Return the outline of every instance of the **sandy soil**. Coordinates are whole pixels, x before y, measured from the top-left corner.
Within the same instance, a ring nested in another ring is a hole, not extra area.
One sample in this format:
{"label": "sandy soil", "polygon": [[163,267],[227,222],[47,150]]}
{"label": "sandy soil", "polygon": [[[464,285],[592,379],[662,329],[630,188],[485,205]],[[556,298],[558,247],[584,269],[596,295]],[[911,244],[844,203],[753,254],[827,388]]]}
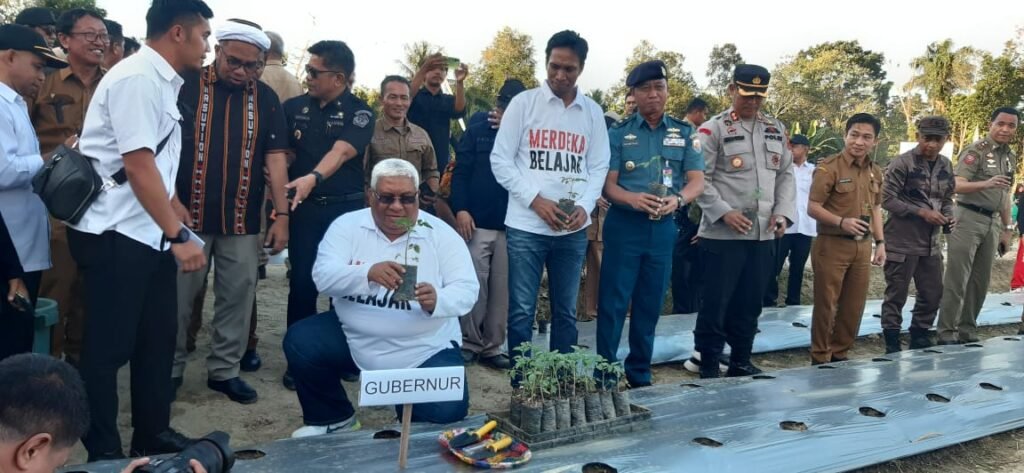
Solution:
{"label": "sandy soil", "polygon": [[[279,381],[286,364],[280,346],[285,329],[285,309],[288,289],[284,266],[271,266],[268,279],[260,282],[258,293],[261,341],[259,351],[264,361],[263,368],[255,373],[242,373],[243,378],[259,392],[260,398],[257,403],[245,406],[232,402],[222,395],[206,388],[205,361],[210,335],[206,324],[200,334],[198,350],[191,356],[184,382],[172,410],[172,425],[188,435],[200,436],[214,430],[223,430],[231,434],[233,446],[240,447],[287,437],[302,424],[301,413],[295,394],[284,389]],[[1024,428],[938,451],[860,470],[867,473],[897,472],[906,473],[931,473],[1024,472]],[[508,401],[510,390],[506,374],[474,364],[468,368],[468,375],[471,380],[471,415],[497,409]],[[755,356],[754,362],[767,371],[807,365],[809,357],[805,348]],[[357,412],[364,429],[374,429],[395,421],[395,412],[389,408],[362,408]],[[125,446],[130,442],[130,410],[128,396],[128,374],[126,369],[121,372],[121,414],[119,421]],[[678,382],[696,377],[683,369],[681,363],[654,367],[654,383]],[[992,292],[1008,291],[1013,261],[1011,256],[997,262],[993,272]],[[878,335],[860,339],[850,356],[855,359],[876,356],[884,351]],[[879,269],[873,268],[870,298],[881,298],[884,291],[884,280]],[[1017,325],[986,328],[979,334],[981,338],[1016,333]],[[804,282],[804,303],[810,303],[812,277],[808,274]],[[211,290],[207,297],[205,320],[210,321],[213,306]],[[85,453],[79,444],[71,463],[79,463],[85,460]],[[358,389],[353,383],[344,383],[351,396]],[[541,303],[542,313],[547,311],[546,304]],[[780,280],[785,282],[785,270]]]}

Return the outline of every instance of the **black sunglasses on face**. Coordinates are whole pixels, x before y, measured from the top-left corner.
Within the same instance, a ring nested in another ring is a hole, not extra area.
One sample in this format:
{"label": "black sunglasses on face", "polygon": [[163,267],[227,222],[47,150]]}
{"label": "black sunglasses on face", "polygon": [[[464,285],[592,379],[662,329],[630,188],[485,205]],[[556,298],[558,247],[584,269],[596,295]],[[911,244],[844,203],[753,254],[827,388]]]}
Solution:
{"label": "black sunglasses on face", "polygon": [[416,203],[418,193],[408,194],[403,194],[399,196],[388,194],[381,194],[374,190],[373,193],[380,204],[387,205],[393,205],[397,199],[402,205],[411,205]]}
{"label": "black sunglasses on face", "polygon": [[320,74],[329,73],[337,74],[342,72],[341,71],[316,69],[310,66],[306,66],[305,70],[308,76],[313,79],[317,79]]}

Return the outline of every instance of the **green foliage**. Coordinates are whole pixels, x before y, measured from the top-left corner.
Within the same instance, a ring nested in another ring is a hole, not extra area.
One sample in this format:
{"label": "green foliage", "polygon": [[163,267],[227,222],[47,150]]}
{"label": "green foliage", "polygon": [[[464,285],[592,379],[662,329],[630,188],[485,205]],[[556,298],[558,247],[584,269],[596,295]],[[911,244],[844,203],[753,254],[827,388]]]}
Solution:
{"label": "green foliage", "polygon": [[602,108],[603,111],[608,111],[610,104],[606,102],[604,91],[600,89],[594,88],[584,94],[589,97]]}
{"label": "green foliage", "polygon": [[569,186],[569,190],[566,195],[571,199],[575,200],[579,197],[579,193],[578,193],[573,190],[576,183],[582,182],[586,182],[586,179],[582,178],[563,177],[561,180],[562,183]]}
{"label": "green foliage", "polygon": [[445,54],[444,48],[433,44],[427,41],[416,41],[416,42],[405,44],[403,48],[404,52],[403,60],[396,60],[403,74],[411,80],[425,61],[426,57],[436,53]]}
{"label": "green foliage", "polygon": [[528,402],[541,402],[552,399],[563,399],[573,397],[580,393],[593,392],[614,387],[622,390],[625,380],[625,370],[620,362],[609,363],[601,356],[584,350],[578,346],[573,346],[573,352],[567,354],[543,350],[531,343],[525,342],[514,349],[514,366],[509,372],[510,378],[520,378],[520,385],[513,394],[518,399]]}
{"label": "green foliage", "polygon": [[976,49],[969,47],[963,47],[956,49],[951,38],[940,42],[934,42],[927,47],[925,54],[912,60],[911,64],[915,73],[906,87],[907,91],[920,90],[927,96],[930,107],[929,112],[942,115],[946,114],[953,96],[960,92],[969,90],[974,81],[976,69],[975,62],[979,55]]}
{"label": "green foliage", "polygon": [[413,262],[418,262],[418,256],[421,251],[421,247],[417,244],[412,242],[411,238],[415,232],[417,227],[434,228],[426,221],[421,219],[415,220],[405,217],[395,219],[395,224],[401,228],[407,235],[407,242],[404,254],[404,265],[408,265],[409,261],[409,255],[410,249],[413,253]]}
{"label": "green foliage", "polygon": [[97,7],[95,0],[41,0],[37,2],[37,6],[42,6],[50,8],[54,10],[58,16],[65,11],[76,8],[85,8],[97,11],[104,17],[108,14],[104,9]]}
{"label": "green foliage", "polygon": [[820,126],[818,121],[812,121],[806,131],[802,130],[801,123],[795,123],[791,131],[792,134],[804,134],[808,139],[810,143],[808,154],[808,160],[814,162],[837,153],[842,150],[844,145],[842,132],[843,128],[834,128],[830,126]]}
{"label": "green foliage", "polygon": [[617,113],[624,113],[624,99],[627,92],[625,80],[631,70],[640,63],[656,59],[664,62],[668,73],[668,100],[666,106],[666,112],[680,118],[684,116],[686,106],[696,95],[696,84],[691,74],[684,69],[685,55],[672,51],[660,51],[651,43],[645,40],[635,47],[631,55],[627,57],[623,76],[619,83],[608,92],[607,103],[614,103],[618,106],[614,108]]}
{"label": "green foliage", "polygon": [[733,72],[736,65],[744,62],[742,56],[738,51],[734,43],[726,43],[721,45],[715,45],[709,55],[709,61],[706,76],[709,81],[706,96],[702,96],[716,111],[725,110],[731,105],[727,89],[732,80]]}
{"label": "green foliage", "polygon": [[352,92],[355,96],[363,100],[374,110],[375,116],[380,117],[382,113],[382,104],[380,98],[380,92],[378,88],[372,88],[357,85],[353,87]]}
{"label": "green foliage", "polygon": [[536,78],[536,69],[535,50],[532,39],[529,35],[507,26],[497,32],[491,43],[481,53],[480,63],[472,71],[468,78],[469,85],[480,90],[483,97],[492,101],[495,97],[506,79],[519,79],[528,89],[539,85]]}

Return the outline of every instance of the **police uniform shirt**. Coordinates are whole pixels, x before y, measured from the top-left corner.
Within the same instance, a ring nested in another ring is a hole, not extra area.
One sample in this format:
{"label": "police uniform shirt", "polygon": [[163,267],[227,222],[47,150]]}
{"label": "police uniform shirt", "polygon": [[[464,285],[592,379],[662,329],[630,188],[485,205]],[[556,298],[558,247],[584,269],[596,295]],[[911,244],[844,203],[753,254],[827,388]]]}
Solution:
{"label": "police uniform shirt", "polygon": [[430,138],[424,129],[406,120],[399,126],[392,125],[385,118],[376,121],[371,141],[366,153],[366,183],[370,180],[372,169],[377,163],[385,159],[396,158],[410,162],[420,173],[420,181],[424,182],[432,178],[439,178],[438,164]]}
{"label": "police uniform shirt", "polygon": [[887,251],[906,255],[921,256],[937,255],[941,251],[939,235],[941,227],[929,223],[917,215],[918,210],[924,209],[940,211],[947,218],[953,218],[953,196],[955,184],[951,161],[947,157],[939,155],[932,166],[918,153],[916,147],[892,160],[887,166],[882,187],[882,207],[890,213],[884,228]]}
{"label": "police uniform shirt", "polygon": [[290,135],[290,145],[295,154],[295,160],[289,167],[289,179],[293,180],[309,174],[338,141],[346,141],[358,153],[342,165],[340,169],[312,191],[312,196],[341,196],[364,192],[364,153],[371,139],[375,122],[374,114],[367,104],[347,90],[321,108],[319,100],[306,94],[289,100],[284,104]]}
{"label": "police uniform shirt", "polygon": [[[996,176],[1012,173],[1016,168],[1016,157],[1007,145],[1000,145],[994,142],[989,136],[968,146],[962,151],[955,169],[955,175],[966,179],[970,182],[977,182],[984,181]],[[1009,198],[1008,192],[1001,188],[992,188],[970,193],[958,194],[957,201],[994,212],[1002,212],[1005,208],[1005,199]]]}
{"label": "police uniform shirt", "polygon": [[614,124],[609,131],[609,141],[611,149],[610,170],[619,172],[618,185],[630,192],[651,193],[650,186],[653,182],[664,184],[666,162],[671,170],[672,185],[668,195],[677,194],[686,185],[685,174],[689,171],[703,171],[705,165],[699,142],[692,141],[693,129],[688,123],[665,114],[657,127],[652,130],[646,120],[637,113]]}
{"label": "police uniform shirt", "polygon": [[[751,121],[744,121],[730,108],[702,125],[697,131],[705,162],[705,191],[697,200],[703,212],[699,237],[726,240],[770,240],[775,238],[769,220],[771,215],[781,215],[791,222],[795,221],[795,180],[792,168],[792,155],[786,144],[787,139],[784,126],[775,118],[759,114]],[[756,200],[758,211],[758,222],[754,222],[755,228],[746,234],[738,234],[721,219],[726,213],[751,207]]]}
{"label": "police uniform shirt", "polygon": [[[880,204],[880,190],[882,179],[881,169],[867,156],[856,160],[844,152],[819,161],[814,173],[809,200],[820,203],[826,210],[842,218],[858,218],[871,215],[871,209]],[[845,236],[849,235],[837,226],[818,221],[818,234]]]}

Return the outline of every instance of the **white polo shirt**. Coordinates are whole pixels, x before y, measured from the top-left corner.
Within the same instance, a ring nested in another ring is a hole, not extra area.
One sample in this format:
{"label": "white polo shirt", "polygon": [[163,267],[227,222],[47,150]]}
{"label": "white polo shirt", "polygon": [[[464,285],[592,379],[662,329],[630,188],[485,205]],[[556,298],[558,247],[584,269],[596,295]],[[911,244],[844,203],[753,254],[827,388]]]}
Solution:
{"label": "white polo shirt", "polygon": [[464,241],[448,224],[421,210],[418,217],[433,228],[417,227],[410,241],[420,247],[417,259],[417,281],[432,284],[437,292],[437,302],[433,314],[424,311],[417,302],[394,302],[385,288],[368,280],[369,269],[378,262],[391,261],[403,263],[407,240],[405,235],[391,242],[376,226],[370,208],[346,213],[334,221],[321,241],[313,271],[313,278],[319,292],[330,296],[341,323],[354,361],[362,370],[398,369],[415,368],[441,350],[452,347],[452,341],[461,346],[462,337],[459,317],[470,312],[478,297],[479,284],[470,254]]}
{"label": "white polo shirt", "polygon": [[[87,111],[80,143],[81,152],[94,160],[93,166],[102,177],[111,176],[123,168],[123,154],[145,148],[155,152],[159,142],[169,135],[169,140],[155,161],[169,199],[173,196],[181,149],[180,113],[177,107],[177,99],[183,80],[165,59],[145,44],[138,53],[124,60],[105,75],[99,84]],[[97,235],[112,230],[160,251],[163,231],[145,210],[132,190],[128,182],[101,193],[74,228],[80,231]]]}
{"label": "white polo shirt", "polygon": [[49,269],[51,265],[49,246],[49,224],[45,205],[33,191],[31,181],[34,176],[44,164],[40,152],[38,140],[27,111],[27,104],[17,92],[0,81],[0,208],[24,271],[31,272]]}
{"label": "white polo shirt", "polygon": [[786,229],[786,234],[801,234],[812,237],[817,237],[817,222],[813,219],[809,217],[807,210],[808,206],[809,194],[812,182],[815,165],[805,161],[803,165],[798,165],[794,163],[792,167],[794,173],[796,188],[796,198],[795,213],[796,221]]}
{"label": "white polo shirt", "polygon": [[567,233],[553,231],[529,206],[537,195],[556,202],[563,198],[570,198],[569,192],[579,195],[573,200],[586,211],[589,225],[589,217],[602,191],[609,166],[610,148],[602,108],[578,90],[574,101],[568,106],[552,92],[545,80],[541,86],[521,93],[514,97],[504,112],[491,155],[492,170],[498,182],[509,191],[510,196],[505,223],[509,227],[541,235],[558,236]]}

